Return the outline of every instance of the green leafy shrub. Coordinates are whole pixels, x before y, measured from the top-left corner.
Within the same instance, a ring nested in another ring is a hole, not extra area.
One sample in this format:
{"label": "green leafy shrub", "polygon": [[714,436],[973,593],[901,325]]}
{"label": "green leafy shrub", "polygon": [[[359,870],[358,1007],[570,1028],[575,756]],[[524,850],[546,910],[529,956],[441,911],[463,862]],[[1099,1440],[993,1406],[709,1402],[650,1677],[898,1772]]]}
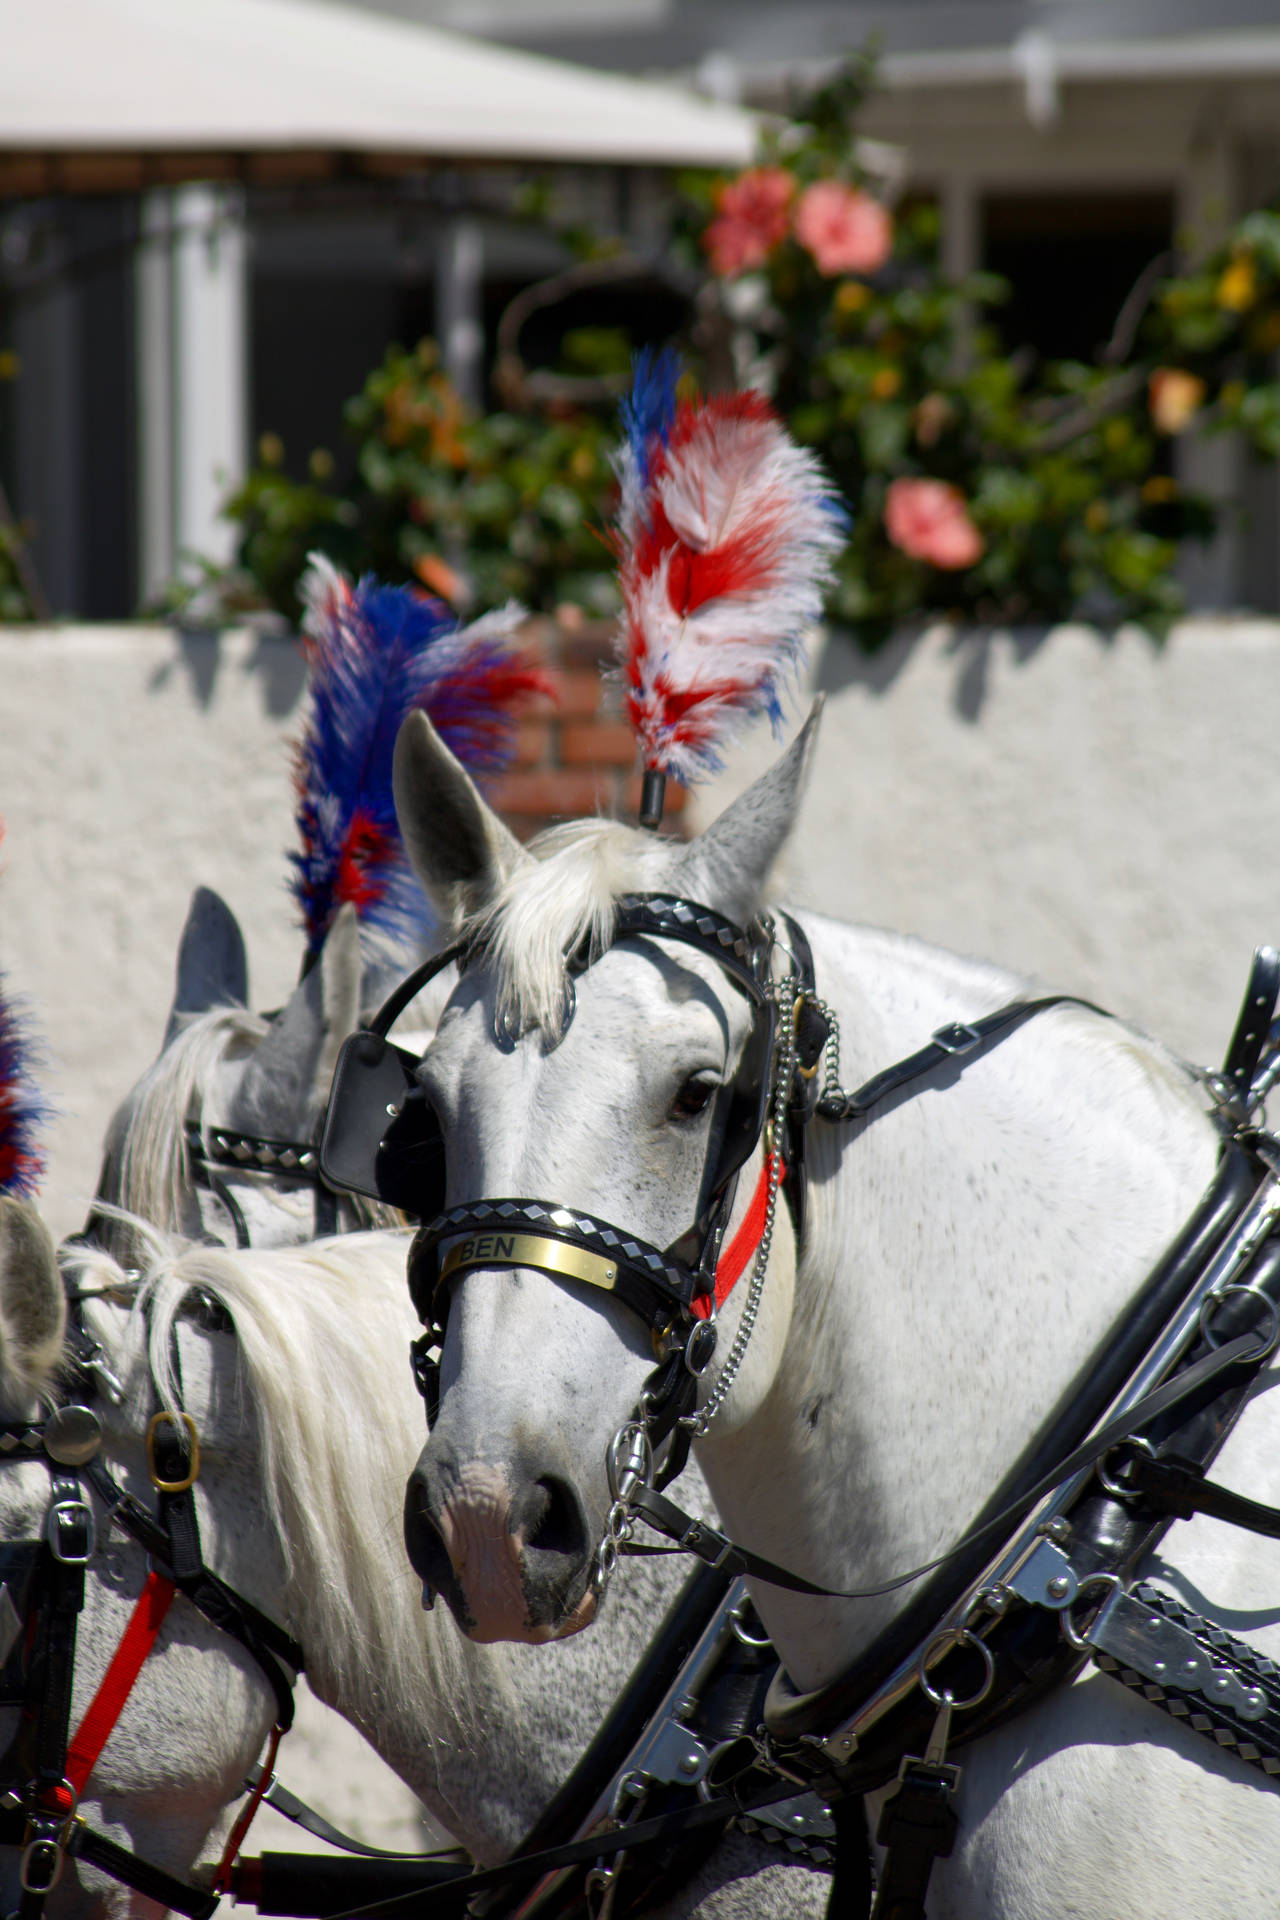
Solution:
{"label": "green leafy shrub", "polygon": [[569,600],[597,612],[611,607],[610,557],[598,533],[608,513],[612,480],[609,456],[615,433],[611,420],[579,410],[556,416],[467,411],[441,368],[431,341],[411,350],[393,347],[346,410],[346,425],[357,447],[357,481],[342,495],[325,483],[325,461],[313,457],[313,478],[299,483],[283,472],[280,444],[267,437],[257,464],[223,509],[240,529],[239,566],[258,586],[266,603],[292,619],[297,613],[296,586],[308,552],[317,548],[354,574],[370,569],[386,580],[416,582],[469,612],[515,600],[542,611]]}
{"label": "green leafy shrub", "polygon": [[[1009,289],[991,274],[951,280],[940,266],[937,208],[917,202],[889,208],[862,169],[855,125],[873,70],[861,56],[798,105],[789,123],[767,135],[758,163],[734,177],[687,176],[673,202],[673,248],[706,277],[692,314],[687,356],[706,384],[728,376],[768,391],[797,438],[818,454],[851,508],[852,528],[829,608],[869,647],[902,623],[938,614],[968,621],[1137,620],[1159,633],[1183,606],[1174,566],[1183,544],[1212,536],[1220,508],[1174,479],[1173,443],[1181,436],[1238,430],[1262,459],[1280,456],[1280,213],[1253,213],[1216,249],[1138,283],[1097,363],[1049,362],[1002,346],[994,319]],[[225,509],[240,530],[238,579],[290,618],[306,552],[318,547],[350,570],[417,582],[472,612],[515,597],[540,610],[571,600],[596,613],[612,605],[612,557],[600,533],[613,507],[610,451],[617,436],[612,408],[471,414],[461,404],[428,341],[411,350],[393,348],[346,411],[358,458],[356,483],[340,492],[320,456],[307,483],[289,480],[271,443]],[[581,370],[624,365],[628,343],[613,333],[587,329],[564,343]]]}
{"label": "green leafy shrub", "polygon": [[1033,355],[1003,350],[991,319],[1008,289],[990,274],[950,281],[938,264],[938,217],[932,205],[908,205],[891,217],[860,172],[853,128],[870,74],[866,62],[856,62],[800,105],[791,124],[769,138],[758,165],[733,179],[687,181],[684,239],[702,254],[717,284],[740,375],[767,387],[796,436],[818,453],[854,511],[831,611],[872,645],[902,621],[933,613],[971,620],[1137,619],[1159,632],[1182,607],[1174,566],[1182,542],[1211,536],[1218,514],[1209,498],[1180,489],[1171,474],[1170,443],[1177,435],[1237,427],[1266,458],[1280,453],[1280,390],[1269,365],[1280,340],[1280,216],[1256,213],[1198,265],[1136,289],[1102,362],[1037,364]]}

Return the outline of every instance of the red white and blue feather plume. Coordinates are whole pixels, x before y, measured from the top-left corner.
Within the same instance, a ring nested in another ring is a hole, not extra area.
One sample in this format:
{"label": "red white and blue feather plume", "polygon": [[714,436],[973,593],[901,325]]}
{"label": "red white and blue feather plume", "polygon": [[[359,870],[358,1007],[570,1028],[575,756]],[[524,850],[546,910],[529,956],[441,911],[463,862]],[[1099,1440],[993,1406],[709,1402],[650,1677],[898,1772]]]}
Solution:
{"label": "red white and blue feather plume", "polygon": [[690,782],[718,768],[721,749],[738,725],[761,712],[779,724],[781,686],[799,663],[806,631],[818,620],[835,556],[846,540],[847,518],[813,454],[795,445],[765,399],[756,392],[676,402],[677,358],[668,350],[638,356],[633,390],[622,411],[627,437],[616,459],[622,498],[615,536],[624,609],[618,651],[625,670],[628,715],[640,741],[645,771]]}
{"label": "red white and blue feather plume", "polygon": [[422,708],[458,759],[476,774],[498,771],[511,756],[518,707],[533,694],[551,691],[534,657],[514,637],[526,615],[514,605],[461,628],[445,605],[408,587],[382,585],[369,575],[354,585],[323,556],[313,555],[301,589],[305,605],[303,647],[310,671],[310,704],[303,737],[296,750],[295,775],[300,850],[291,854],[294,894],[302,913],[310,957],[317,953],[340,905],[352,900],[363,927],[393,943],[411,943],[428,933],[431,913],[405,857],[394,807],[391,773],[395,737],[408,712]]}
{"label": "red white and blue feather plume", "polygon": [[0,984],[0,1195],[22,1198],[33,1197],[46,1168],[38,1137],[48,1120],[48,1110],[31,1075],[40,1053],[19,1008],[6,999]]}

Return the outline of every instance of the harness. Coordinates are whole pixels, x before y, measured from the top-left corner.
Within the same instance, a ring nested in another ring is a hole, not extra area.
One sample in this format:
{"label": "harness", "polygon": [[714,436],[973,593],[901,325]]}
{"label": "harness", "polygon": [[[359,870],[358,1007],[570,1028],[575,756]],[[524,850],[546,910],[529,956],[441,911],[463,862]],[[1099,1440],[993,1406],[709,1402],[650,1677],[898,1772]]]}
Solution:
{"label": "harness", "polygon": [[[70,1364],[64,1369],[62,1397],[43,1421],[0,1427],[0,1460],[44,1460],[50,1470],[51,1498],[38,1539],[4,1544],[0,1596],[0,1700],[21,1708],[18,1732],[0,1763],[0,1843],[21,1847],[19,1920],[39,1920],[68,1853],[100,1867],[138,1892],[195,1920],[209,1920],[248,1820],[241,1816],[210,1893],[184,1882],[89,1827],[77,1810],[84,1788],[179,1591],[212,1623],[238,1640],[259,1665],[276,1698],[276,1722],[269,1753],[293,1720],[293,1676],[304,1668],[302,1649],[284,1630],[223,1582],[203,1561],[193,1489],[200,1470],[198,1441],[188,1416],[160,1409],[148,1425],[147,1462],[158,1505],[155,1513],[120,1486],[101,1457],[102,1425],[94,1406],[100,1392],[117,1403],[124,1392],[80,1317],[81,1295],[68,1288]],[[117,1649],[78,1728],[70,1722],[78,1618],[83,1605],[85,1577],[100,1540],[114,1523],[149,1553],[148,1576]],[[210,1310],[194,1297],[195,1311]]]}
{"label": "harness", "polygon": [[315,1144],[277,1140],[188,1120],[184,1128],[184,1144],[193,1183],[213,1193],[229,1216],[238,1250],[246,1250],[252,1245],[246,1219],[225,1175],[229,1173],[254,1173],[309,1186],[314,1194],[314,1238],[321,1238],[338,1232],[338,1203],[341,1196],[322,1176]]}
{"label": "harness", "polygon": [[[956,1748],[991,1730],[1093,1658],[1099,1667],[1270,1776],[1280,1776],[1280,1673],[1239,1641],[1136,1579],[1136,1569],[1172,1519],[1201,1511],[1280,1538],[1280,1513],[1213,1486],[1204,1476],[1280,1335],[1280,1144],[1251,1124],[1280,1069],[1280,1049],[1264,1060],[1280,984],[1280,955],[1260,948],[1223,1073],[1208,1080],[1224,1144],[1218,1174],[1186,1227],[966,1536],[930,1566],[908,1570],[875,1593],[934,1577],[852,1671],[815,1695],[797,1696],[779,1669],[755,1726],[714,1768],[722,1821],[780,1797],[783,1783],[836,1809],[841,1911],[865,1910],[872,1899],[859,1799],[891,1783],[877,1838],[889,1849],[871,1911],[877,1920],[920,1920],[932,1863],[955,1844]],[[613,1504],[595,1565],[603,1586],[639,1519],[722,1572],[754,1576],[798,1592],[831,1595],[685,1514],[661,1491],[683,1464],[684,1437],[707,1429],[725,1393],[692,1410],[715,1344],[715,1309],[757,1254],[736,1340],[717,1384],[727,1391],[754,1321],[779,1187],[802,1228],[804,1135],[809,1120],[867,1123],[943,1069],[959,1072],[1040,1012],[1065,1003],[1105,1011],[1068,994],[1017,1000],[971,1023],[955,1023],[851,1093],[839,1087],[837,1026],[816,991],[804,933],[786,917],[739,930],[708,909],[664,895],[623,898],[613,940],[649,935],[680,940],[715,959],[751,1003],[753,1026],[738,1070],[712,1126],[707,1175],[692,1229],[666,1249],[554,1201],[486,1199],[444,1209],[444,1141],[415,1076],[416,1063],[386,1039],[399,1012],[441,966],[470,957],[456,946],[411,977],[340,1059],[320,1155],[326,1177],[414,1212],[424,1222],[411,1254],[410,1283],[426,1332],[415,1354],[419,1380],[432,1409],[449,1286],[474,1268],[519,1264],[607,1288],[653,1333],[659,1362],[607,1456]],[[764,1171],[735,1244],[717,1261],[738,1172],[764,1133]],[[792,963],[779,978],[773,964],[780,950]]]}

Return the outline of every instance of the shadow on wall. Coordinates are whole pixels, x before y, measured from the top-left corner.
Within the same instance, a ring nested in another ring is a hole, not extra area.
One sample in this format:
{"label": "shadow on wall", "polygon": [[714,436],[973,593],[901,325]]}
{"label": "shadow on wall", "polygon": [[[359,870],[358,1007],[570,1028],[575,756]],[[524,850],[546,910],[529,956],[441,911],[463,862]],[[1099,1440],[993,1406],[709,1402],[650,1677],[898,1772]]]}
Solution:
{"label": "shadow on wall", "polygon": [[[303,694],[307,672],[300,647],[292,635],[283,633],[258,633],[254,638],[251,653],[236,664],[235,671],[259,678],[264,712],[273,719],[282,720],[295,710]],[[220,669],[225,671],[219,631],[205,629],[177,629],[178,653],[158,666],[149,681],[149,691],[161,692],[178,672],[187,674],[196,703],[206,712],[211,705]]]}
{"label": "shadow on wall", "polygon": [[[1002,658],[1018,666],[1028,665],[1056,629],[1046,625],[1022,628],[961,626],[950,630],[945,652],[957,665],[949,702],[958,717],[974,725],[980,720],[988,692],[989,674],[997,640]],[[833,694],[855,685],[876,696],[886,696],[906,669],[915,652],[935,626],[901,630],[874,653],[866,653],[846,631],[833,626],[821,653],[814,681],[814,691]],[[1100,647],[1109,647],[1115,635],[1108,630],[1090,629]]]}

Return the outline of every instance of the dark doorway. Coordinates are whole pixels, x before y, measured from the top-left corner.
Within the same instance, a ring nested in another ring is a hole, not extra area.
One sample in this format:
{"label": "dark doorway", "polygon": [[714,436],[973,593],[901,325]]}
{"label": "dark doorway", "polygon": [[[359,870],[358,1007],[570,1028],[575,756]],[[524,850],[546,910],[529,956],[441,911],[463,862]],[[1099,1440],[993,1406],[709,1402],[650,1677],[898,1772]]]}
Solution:
{"label": "dark doorway", "polygon": [[1007,351],[1029,345],[1040,358],[1094,361],[1109,339],[1125,299],[1148,264],[1171,247],[1175,219],[1173,193],[1081,192],[990,195],[982,201],[982,265],[1008,279],[1012,296],[993,316]]}

